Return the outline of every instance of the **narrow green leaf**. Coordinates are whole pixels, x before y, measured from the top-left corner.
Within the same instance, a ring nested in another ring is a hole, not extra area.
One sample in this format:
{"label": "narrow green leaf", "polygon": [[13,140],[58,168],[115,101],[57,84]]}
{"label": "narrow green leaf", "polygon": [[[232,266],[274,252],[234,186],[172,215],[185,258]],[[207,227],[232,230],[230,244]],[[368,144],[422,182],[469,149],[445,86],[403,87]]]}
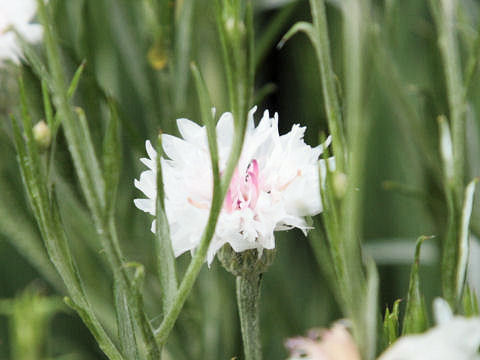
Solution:
{"label": "narrow green leaf", "polygon": [[175,25],[174,48],[175,52],[173,59],[175,63],[174,70],[175,86],[173,86],[175,108],[177,112],[183,111],[185,109],[185,105],[189,98],[185,96],[187,92],[190,74],[189,71],[189,65],[191,49],[193,44],[192,37],[192,28],[194,25],[194,10],[196,2],[195,0],[184,0],[181,5],[176,7],[177,13]]}
{"label": "narrow green leaf", "polygon": [[122,352],[126,359],[139,359],[137,342],[135,334],[135,330],[130,307],[129,307],[127,291],[123,287],[119,281],[114,284],[114,292],[116,313],[118,330],[118,337],[121,341]]}
{"label": "narrow green leaf", "polygon": [[57,115],[61,118],[70,153],[71,153],[80,184],[88,205],[93,214],[97,227],[99,227],[103,220],[104,200],[104,184],[97,158],[96,157],[86,122],[81,111],[75,115],[71,108],[67,94],[67,90],[64,71],[61,62],[57,36],[54,27],[51,26],[51,16],[43,0],[37,0],[38,6],[38,14],[40,21],[44,26],[44,41],[48,59],[49,69],[52,75],[51,89],[53,94],[52,98],[55,106],[58,112]]}
{"label": "narrow green leaf", "polygon": [[67,304],[77,311],[87,327],[90,329],[100,347],[110,359],[114,359],[119,360],[123,358],[114,345],[98,320],[85,295],[81,278],[70,251],[65,233],[61,222],[57,199],[52,199],[51,217],[47,228],[48,232],[44,238],[46,247],[49,255],[56,268],[64,282],[72,299]]}
{"label": "narrow green leaf", "polygon": [[317,46],[317,42],[313,25],[310,23],[302,21],[300,21],[293,25],[289,30],[282,38],[278,44],[277,46],[278,48],[282,48],[287,41],[292,37],[299,32],[302,32],[306,34],[314,46]]}
{"label": "narrow green leaf", "polygon": [[163,313],[166,314],[172,305],[176,295],[178,286],[177,279],[174,255],[170,236],[168,220],[166,216],[164,200],[164,193],[163,176],[161,163],[161,159],[163,155],[161,136],[158,136],[157,155],[157,186],[156,215],[156,230],[155,239],[157,258],[157,265],[162,293],[162,305]]}
{"label": "narrow green leaf", "polygon": [[16,118],[12,115],[11,117],[14,136],[14,140],[17,152],[17,157],[19,164],[21,172],[22,179],[25,187],[26,188],[29,201],[34,211],[35,216],[40,213],[38,202],[34,200],[40,197],[40,196],[35,185],[35,178],[34,174],[30,165],[32,160],[28,157],[27,153],[24,140],[21,132],[19,124]]}
{"label": "narrow green leaf", "polygon": [[218,154],[215,123],[209,94],[204,81],[198,69],[194,63],[191,63],[191,69],[195,82],[201,113],[202,122],[204,123],[206,127],[212,168],[214,180],[214,186],[220,182],[220,177],[218,161]]}
{"label": "narrow green leaf", "polygon": [[457,267],[456,288],[457,299],[461,300],[466,277],[469,253],[469,229],[470,221],[473,205],[473,198],[475,190],[475,184],[479,180],[475,179],[469,183],[465,190],[459,233],[458,246],[458,262]]}
{"label": "narrow green leaf", "polygon": [[106,212],[108,216],[113,216],[118,185],[120,177],[121,165],[121,157],[122,153],[119,127],[120,123],[116,106],[112,99],[109,99],[110,117],[107,127],[103,145],[103,163],[105,186],[105,196]]}
{"label": "narrow green leaf", "polygon": [[337,292],[337,282],[336,277],[335,270],[328,245],[326,237],[324,233],[321,228],[319,221],[316,221],[311,218],[307,218],[307,222],[308,226],[315,228],[308,232],[308,237],[310,244],[312,248],[318,264],[320,267],[329,284],[332,291]]}
{"label": "narrow green leaf", "polygon": [[105,186],[103,177],[101,174],[100,167],[96,156],[87,121],[83,109],[76,107],[75,112],[78,120],[72,123],[68,122],[64,122],[64,128],[72,155],[76,169],[83,191],[91,212],[93,213],[95,219],[98,223],[102,222],[105,200]]}
{"label": "narrow green leaf", "polygon": [[132,313],[136,320],[137,324],[140,328],[145,340],[146,354],[146,358],[149,360],[161,360],[161,349],[158,345],[155,339],[153,329],[149,320],[143,310],[144,308],[144,302],[142,292],[142,288],[144,283],[145,273],[144,265],[135,262],[131,262],[124,265],[127,267],[132,267],[136,269],[132,281],[131,288],[129,294],[129,302],[131,303]]}
{"label": "narrow green leaf", "polygon": [[39,78],[47,84],[50,89],[53,85],[52,82],[53,80],[48,71],[46,67],[41,59],[35,51],[32,45],[27,41],[24,38],[19,32],[14,29],[16,36],[21,46],[23,55],[24,55],[27,61],[30,65]]}
{"label": "narrow green leaf", "polygon": [[442,60],[449,111],[449,117],[451,121],[452,134],[453,172],[454,176],[452,180],[456,198],[459,199],[463,196],[464,187],[465,165],[465,142],[466,138],[465,101],[464,97],[466,93],[462,76],[462,65],[456,29],[457,17],[457,9],[458,1],[447,1],[429,0],[438,38],[438,46]]}
{"label": "narrow green leaf", "polygon": [[124,358],[120,353],[115,346],[110,340],[106,334],[96,318],[91,316],[91,312],[86,310],[84,307],[78,304],[68,297],[64,297],[64,302],[71,308],[78,313],[81,318],[94,337],[98,344],[100,348],[106,355],[110,360],[131,360],[128,358]]}
{"label": "narrow green leaf", "polygon": [[479,312],[478,301],[476,293],[474,290],[472,290],[468,284],[466,284],[465,289],[463,293],[462,300],[463,309],[463,313],[466,317],[470,317],[479,316]]}
{"label": "narrow green leaf", "polygon": [[43,103],[44,107],[44,111],[46,119],[48,125],[51,130],[54,128],[54,122],[53,111],[50,99],[48,87],[46,81],[42,79],[41,83],[42,89]]}
{"label": "narrow green leaf", "polygon": [[245,57],[247,62],[246,67],[246,81],[243,97],[243,99],[240,98],[240,102],[244,101],[244,104],[243,104],[245,112],[252,106],[253,95],[255,79],[255,72],[256,68],[255,61],[255,38],[254,13],[252,0],[246,0],[245,11],[246,39],[247,44],[245,47]]}
{"label": "narrow green leaf", "polygon": [[395,300],[391,313],[388,307],[386,308],[383,325],[383,338],[384,340],[383,347],[386,348],[395,342],[399,335],[399,306],[401,299]]}
{"label": "narrow green leaf", "polygon": [[86,60],[83,60],[76,70],[71,82],[67,91],[67,96],[70,100],[73,97],[77,88],[82,75],[86,64]]}
{"label": "narrow green leaf", "polygon": [[420,289],[419,269],[420,263],[420,256],[421,246],[424,241],[433,237],[431,236],[422,236],[418,238],[416,248],[414,262],[411,269],[409,289],[407,297],[406,307],[402,333],[404,335],[414,333],[422,333],[428,326],[427,314],[424,299]]}
{"label": "narrow green leaf", "polygon": [[[337,78],[333,70],[329,40],[328,25],[324,0],[309,0],[314,30],[312,34],[315,38],[312,42],[316,55],[321,79],[322,91],[329,130],[332,137],[332,142],[333,152],[336,158],[336,162],[337,170],[344,172],[345,154],[344,149],[346,145],[343,127],[343,117],[340,105],[339,93],[341,89]],[[344,22],[353,23],[353,20],[348,18],[350,16],[361,16],[362,11],[356,11],[354,4],[350,5],[352,11],[345,17]],[[357,36],[361,35],[362,30],[360,25],[355,31]],[[363,6],[368,8],[368,2],[363,0]],[[359,37],[356,45],[361,45],[361,37]],[[360,55],[354,59],[360,63]],[[345,46],[348,46],[345,42]]]}
{"label": "narrow green leaf", "polygon": [[[45,217],[48,212],[49,204],[49,199],[47,193],[46,181],[44,173],[41,168],[41,162],[39,156],[39,152],[36,141],[34,140],[32,119],[28,109],[28,105],[22,77],[19,77],[20,103],[22,116],[21,116],[25,137],[25,146],[26,152],[24,156],[27,183],[31,195],[30,200],[33,207],[42,224],[45,222]],[[16,124],[17,129],[15,131],[19,132],[18,124]]]}

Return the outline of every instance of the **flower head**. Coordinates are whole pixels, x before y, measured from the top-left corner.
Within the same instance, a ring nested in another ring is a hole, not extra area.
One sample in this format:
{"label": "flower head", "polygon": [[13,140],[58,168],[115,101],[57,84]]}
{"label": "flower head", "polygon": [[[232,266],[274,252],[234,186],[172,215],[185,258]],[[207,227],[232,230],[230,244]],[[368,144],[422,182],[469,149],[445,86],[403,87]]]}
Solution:
{"label": "flower head", "polygon": [[[316,214],[322,211],[319,187],[319,170],[325,174],[326,165],[324,160],[318,160],[325,146],[309,147],[303,140],[305,128],[295,124],[289,133],[280,136],[278,130],[278,114],[271,118],[267,110],[256,128],[253,117],[256,107],[249,112],[244,145],[237,167],[230,183],[207,256],[208,264],[212,261],[217,251],[227,243],[237,252],[253,249],[271,249],[275,248],[274,231],[298,228],[305,232],[309,227],[303,217]],[[164,134],[162,138],[163,148],[168,159],[161,159],[165,197],[166,214],[169,222],[173,250],[176,257],[186,251],[193,251],[198,245],[208,217],[213,193],[213,180],[206,129],[187,119],[178,119],[177,124],[182,138]],[[140,159],[149,169],[142,173],[139,180],[135,180],[135,186],[146,195],[148,199],[134,199],[135,205],[143,211],[155,215],[156,181],[156,153],[148,140],[145,145],[150,159]],[[225,170],[234,135],[233,115],[227,112],[221,115],[216,127],[220,173]],[[329,166],[334,167],[333,157]]]}
{"label": "flower head", "polygon": [[43,33],[42,25],[30,23],[36,12],[37,5],[35,0],[0,0],[0,66],[5,60],[10,60],[18,64],[21,51],[21,47],[17,40],[16,30],[27,42],[36,42],[40,40]]}

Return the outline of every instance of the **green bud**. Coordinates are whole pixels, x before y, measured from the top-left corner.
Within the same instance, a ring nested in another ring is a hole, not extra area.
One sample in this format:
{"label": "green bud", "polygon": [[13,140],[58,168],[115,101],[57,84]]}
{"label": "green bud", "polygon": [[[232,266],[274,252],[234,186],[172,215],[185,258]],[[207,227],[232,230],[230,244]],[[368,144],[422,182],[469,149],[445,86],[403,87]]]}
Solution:
{"label": "green bud", "polygon": [[51,131],[47,124],[46,125],[45,121],[41,120],[33,127],[33,136],[36,143],[37,143],[41,150],[44,150],[48,149],[51,143],[52,138]]}
{"label": "green bud", "polygon": [[217,255],[224,268],[235,276],[239,276],[246,277],[254,275],[259,275],[267,271],[268,267],[272,264],[274,259],[276,250],[274,249],[270,250],[264,249],[260,257],[258,249],[252,249],[241,252],[235,252],[229,244],[225,244],[218,252]]}

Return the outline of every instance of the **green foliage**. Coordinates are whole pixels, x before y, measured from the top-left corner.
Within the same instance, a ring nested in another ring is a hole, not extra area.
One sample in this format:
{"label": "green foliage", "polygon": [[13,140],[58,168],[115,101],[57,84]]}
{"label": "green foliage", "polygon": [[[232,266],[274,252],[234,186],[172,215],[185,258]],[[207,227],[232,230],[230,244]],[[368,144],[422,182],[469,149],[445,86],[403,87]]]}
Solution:
{"label": "green foliage", "polygon": [[8,317],[9,323],[11,358],[20,360],[37,359],[46,359],[47,356],[46,351],[47,335],[50,329],[51,321],[55,313],[61,312],[67,310],[59,297],[47,297],[41,294],[40,290],[30,287],[12,299],[4,299],[0,300],[0,313]]}
{"label": "green foliage", "polygon": [[464,292],[463,293],[462,304],[463,310],[463,314],[468,317],[479,316],[479,312],[478,299],[475,291],[473,290],[467,285]]}
{"label": "green foliage", "polygon": [[[294,1],[267,9],[264,1],[204,0],[165,1],[81,0],[72,2],[51,0],[40,4],[38,19],[46,25],[44,42],[35,47],[20,38],[23,54],[20,84],[14,84],[20,69],[13,66],[0,70],[0,268],[5,275],[0,282],[2,304],[20,304],[15,329],[0,326],[0,337],[13,339],[0,345],[0,358],[22,358],[14,349],[27,346],[14,344],[19,329],[40,325],[28,348],[48,359],[67,354],[82,359],[158,359],[205,359],[229,358],[241,354],[241,338],[232,279],[215,261],[208,270],[203,261],[242,143],[248,109],[255,104],[278,112],[281,133],[295,123],[307,126],[305,140],[315,147],[319,133],[333,135],[332,147],[323,157],[336,156],[336,170],[329,165],[322,195],[324,212],[312,220],[307,242],[297,230],[277,234],[277,258],[262,281],[261,334],[265,358],[285,358],[283,339],[346,316],[352,319],[354,335],[366,359],[374,357],[380,333],[383,347],[396,341],[402,323],[404,334],[423,331],[428,325],[427,306],[442,293],[457,314],[478,316],[478,304],[469,261],[469,235],[480,235],[479,197],[474,196],[480,145],[478,66],[480,50],[478,3],[456,0],[452,9],[437,1]],[[211,115],[212,104],[220,111],[234,111],[236,136],[227,171],[221,177],[214,171],[215,203],[198,252],[175,259],[171,249],[161,181],[159,180],[155,236],[149,232],[151,219],[135,210],[131,200],[138,196],[131,184],[140,171],[145,138],[157,141],[158,129],[173,134],[178,116],[200,120],[207,127],[212,164],[216,168],[214,119]],[[58,315],[54,309],[41,321],[33,320],[37,308],[61,295],[67,303],[74,311]],[[409,244],[420,234],[435,233],[437,239],[422,249],[422,274],[420,282],[420,242],[416,250],[409,283],[407,267],[412,260]],[[44,118],[53,136],[48,150],[40,152],[31,129]],[[33,279],[44,281],[48,297],[28,296],[21,292]],[[380,304],[390,304],[408,291],[405,314],[400,320],[399,301],[385,311],[382,328],[379,324]],[[368,258],[368,250],[379,246],[396,262],[378,258],[378,268]],[[306,34],[308,39],[292,36],[297,30]],[[74,330],[64,332],[63,323]],[[279,40],[283,50],[274,49]]]}
{"label": "green foliage", "polygon": [[419,274],[420,266],[420,258],[421,246],[424,241],[433,238],[430,236],[421,236],[417,241],[414,260],[410,275],[410,283],[406,303],[405,316],[404,314],[402,334],[403,335],[422,332],[428,328],[428,321],[425,301],[420,286],[420,278]]}
{"label": "green foliage", "polygon": [[385,312],[383,323],[383,350],[389,346],[394,343],[399,336],[399,307],[401,300],[397,299],[394,303],[391,312],[388,306],[386,307]]}

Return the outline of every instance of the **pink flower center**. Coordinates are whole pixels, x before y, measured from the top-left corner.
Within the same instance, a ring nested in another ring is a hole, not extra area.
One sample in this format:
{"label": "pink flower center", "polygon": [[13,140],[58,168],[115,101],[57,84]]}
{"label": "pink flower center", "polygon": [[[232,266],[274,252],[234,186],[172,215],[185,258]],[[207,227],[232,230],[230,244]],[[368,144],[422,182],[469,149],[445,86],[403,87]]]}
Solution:
{"label": "pink flower center", "polygon": [[224,208],[228,213],[248,207],[254,209],[260,193],[259,184],[259,168],[257,160],[253,159],[247,167],[245,174],[239,174],[238,167],[235,171],[224,201]]}

